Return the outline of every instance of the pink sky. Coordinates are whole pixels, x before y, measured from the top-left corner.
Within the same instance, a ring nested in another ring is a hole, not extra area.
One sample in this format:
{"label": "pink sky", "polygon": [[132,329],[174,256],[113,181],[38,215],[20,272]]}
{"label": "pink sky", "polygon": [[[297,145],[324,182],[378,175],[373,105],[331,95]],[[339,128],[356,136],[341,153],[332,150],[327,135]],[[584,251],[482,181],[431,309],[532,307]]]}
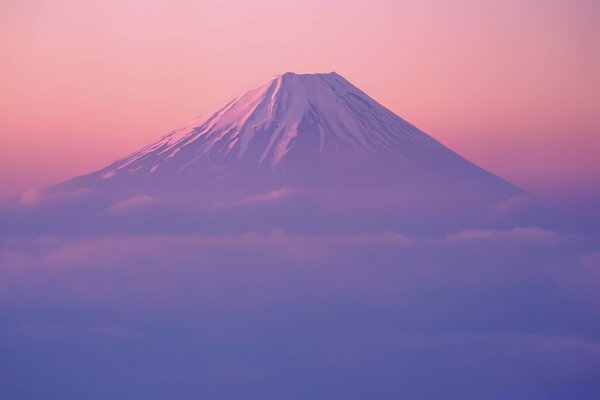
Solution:
{"label": "pink sky", "polygon": [[126,0],[94,2],[25,0],[0,4],[0,196],[11,195],[31,187],[46,185],[99,168],[281,72],[338,72],[375,99],[474,162],[541,195],[565,197],[589,194],[600,197],[600,41],[600,3],[589,1],[347,1],[142,1]]}

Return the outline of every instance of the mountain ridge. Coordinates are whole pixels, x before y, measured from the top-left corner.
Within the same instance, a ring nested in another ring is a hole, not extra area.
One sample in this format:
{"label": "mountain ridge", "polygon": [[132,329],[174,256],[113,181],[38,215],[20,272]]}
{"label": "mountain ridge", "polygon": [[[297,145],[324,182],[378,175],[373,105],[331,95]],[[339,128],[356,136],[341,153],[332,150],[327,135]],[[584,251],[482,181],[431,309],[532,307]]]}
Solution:
{"label": "mountain ridge", "polygon": [[476,197],[504,198],[525,193],[521,189],[468,161],[377,102],[337,73],[301,74],[288,72],[277,76],[211,112],[203,114],[181,128],[173,130],[156,141],[98,171],[66,182],[62,187],[89,187],[103,192],[152,193],[157,195],[170,190],[164,188],[179,185],[178,193],[193,193],[207,197],[225,192],[232,198],[285,188],[305,190],[336,190],[350,192],[371,188],[401,196],[412,192],[415,199],[438,190],[446,194],[467,192]]}
{"label": "mountain ridge", "polygon": [[[324,74],[299,74],[287,72],[276,76],[262,85],[236,98],[213,112],[204,114],[184,126],[171,132],[152,144],[118,161],[115,170],[105,172],[102,177],[109,178],[125,167],[135,163],[139,158],[154,153],[162,156],[162,161],[171,160],[183,148],[200,139],[212,138],[199,149],[204,155],[218,150],[225,156],[233,152],[239,159],[247,154],[251,141],[270,129],[271,133],[263,149],[258,150],[257,162],[274,166],[280,163],[298,135],[298,127],[305,118],[321,119],[322,123],[319,127],[319,153],[323,152],[326,140],[334,138],[333,147],[352,147],[356,150],[393,149],[393,131],[403,131],[405,139],[419,136],[422,141],[435,145],[440,144],[374,101],[335,72]],[[374,102],[378,109],[374,110],[379,118],[390,120],[394,125],[382,128],[383,134],[378,136],[366,131],[381,127],[358,120],[334,103],[341,100],[345,102],[344,106],[356,108],[362,104],[372,108]],[[150,174],[160,168],[160,164],[154,164]],[[128,172],[138,171],[129,167]]]}

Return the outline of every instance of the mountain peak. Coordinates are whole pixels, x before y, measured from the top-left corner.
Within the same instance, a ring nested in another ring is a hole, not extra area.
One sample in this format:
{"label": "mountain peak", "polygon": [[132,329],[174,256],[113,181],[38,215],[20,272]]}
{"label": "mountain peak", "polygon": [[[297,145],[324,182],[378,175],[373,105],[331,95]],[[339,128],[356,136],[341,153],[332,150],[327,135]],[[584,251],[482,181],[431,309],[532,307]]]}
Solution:
{"label": "mountain peak", "polygon": [[158,140],[101,170],[82,178],[89,187],[114,182],[121,186],[188,180],[208,183],[220,181],[241,182],[251,186],[260,182],[278,182],[293,186],[290,180],[323,184],[323,176],[329,176],[329,182],[361,176],[364,181],[386,179],[392,186],[400,174],[412,179],[418,175],[436,176],[435,180],[445,181],[451,169],[456,177],[468,171],[480,177],[487,174],[378,103],[337,73],[301,74],[286,72],[245,93],[219,108],[197,118],[185,126],[172,131]]}
{"label": "mountain peak", "polygon": [[315,78],[332,77],[341,77],[341,75],[340,75],[334,71],[329,72],[325,73],[298,73],[289,71],[279,75],[276,75],[276,78],[280,77],[284,78],[285,77],[291,78],[292,77],[297,77],[305,79]]}
{"label": "mountain peak", "polygon": [[285,83],[288,84],[294,83],[300,85],[326,85],[344,87],[357,89],[353,85],[339,74],[333,71],[326,73],[304,73],[286,72],[276,76],[272,79],[276,81],[280,80]]}
{"label": "mountain peak", "polygon": [[[121,172],[134,173],[153,173],[159,169],[179,163],[181,170],[190,169],[203,158],[208,159],[217,164],[230,164],[242,158],[252,163],[274,167],[281,165],[294,148],[299,146],[308,158],[330,152],[353,151],[369,152],[378,151],[403,151],[407,144],[411,147],[438,145],[435,141],[376,102],[335,72],[311,74],[299,74],[287,72],[240,96],[219,109],[201,116],[182,128],[173,131],[156,142],[119,161],[101,175],[106,180]],[[151,166],[146,163],[149,159],[153,160]]]}

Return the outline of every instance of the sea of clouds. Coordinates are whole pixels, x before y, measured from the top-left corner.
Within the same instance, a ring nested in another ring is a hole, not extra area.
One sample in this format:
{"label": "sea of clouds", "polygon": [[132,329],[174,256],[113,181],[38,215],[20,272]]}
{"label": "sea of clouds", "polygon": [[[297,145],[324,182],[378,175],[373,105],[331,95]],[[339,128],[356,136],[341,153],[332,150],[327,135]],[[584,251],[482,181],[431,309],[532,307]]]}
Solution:
{"label": "sea of clouds", "polygon": [[47,199],[34,193],[2,206],[0,236],[0,394],[6,399],[369,399],[597,399],[600,392],[600,232],[595,217],[562,210],[527,218],[527,199],[512,199],[491,209],[489,219],[447,224],[438,217],[410,219],[368,210],[326,211],[304,194],[286,189],[196,210],[169,206],[148,195],[112,202],[84,190]]}

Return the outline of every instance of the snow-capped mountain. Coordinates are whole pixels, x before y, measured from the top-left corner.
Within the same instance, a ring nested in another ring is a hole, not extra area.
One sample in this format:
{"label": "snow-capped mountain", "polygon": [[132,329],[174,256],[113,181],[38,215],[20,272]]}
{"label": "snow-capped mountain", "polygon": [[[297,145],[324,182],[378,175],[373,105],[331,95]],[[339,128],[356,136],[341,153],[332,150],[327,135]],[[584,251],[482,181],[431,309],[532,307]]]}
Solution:
{"label": "snow-capped mountain", "polygon": [[[120,174],[152,174],[161,168],[177,164],[179,172],[194,168],[194,164],[205,158],[217,164],[230,162],[237,159],[246,159],[253,163],[273,167],[281,166],[293,148],[308,140],[305,135],[313,136],[306,151],[320,154],[347,149],[369,152],[380,151],[402,151],[407,145],[436,146],[436,142],[371,99],[336,73],[307,75],[287,73],[277,77],[237,98],[214,112],[204,115],[182,128],[173,131],[160,140],[117,162],[102,173],[101,178],[108,179]],[[308,132],[309,125],[314,125],[314,132]]]}
{"label": "snow-capped mountain", "polygon": [[68,187],[87,187],[108,192],[165,194],[170,193],[185,193],[208,197],[223,195],[234,197],[286,188],[317,192],[355,193],[367,189],[388,196],[433,196],[438,190],[448,196],[467,193],[475,197],[505,198],[521,193],[520,189],[485,171],[459,156],[372,99],[341,76],[333,72],[326,74],[305,74],[285,73],[242,95],[215,111],[203,115],[181,128],[174,130],[157,141],[98,171],[62,184]]}

